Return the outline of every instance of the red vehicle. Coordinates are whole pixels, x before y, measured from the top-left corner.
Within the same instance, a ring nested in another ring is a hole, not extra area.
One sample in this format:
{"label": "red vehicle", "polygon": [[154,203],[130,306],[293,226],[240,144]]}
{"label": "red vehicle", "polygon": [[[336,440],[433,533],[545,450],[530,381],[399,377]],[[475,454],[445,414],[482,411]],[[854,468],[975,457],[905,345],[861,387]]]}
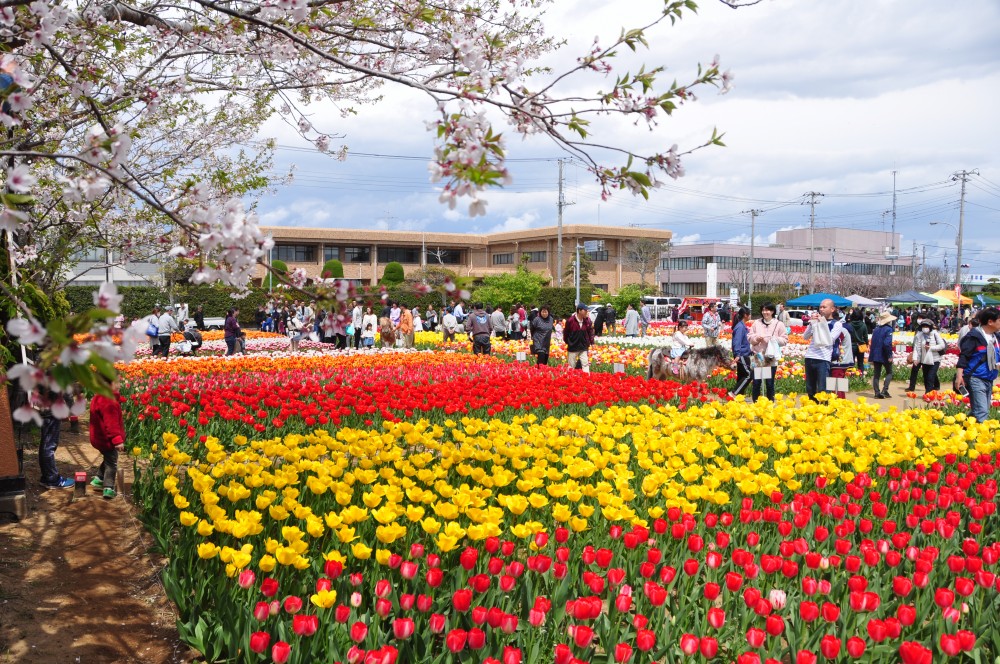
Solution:
{"label": "red vehicle", "polygon": [[683,299],[682,303],[678,309],[678,318],[682,317],[685,313],[689,315],[691,319],[697,322],[701,322],[705,307],[709,304],[713,302],[718,305],[722,300],[719,298],[697,297],[688,297]]}

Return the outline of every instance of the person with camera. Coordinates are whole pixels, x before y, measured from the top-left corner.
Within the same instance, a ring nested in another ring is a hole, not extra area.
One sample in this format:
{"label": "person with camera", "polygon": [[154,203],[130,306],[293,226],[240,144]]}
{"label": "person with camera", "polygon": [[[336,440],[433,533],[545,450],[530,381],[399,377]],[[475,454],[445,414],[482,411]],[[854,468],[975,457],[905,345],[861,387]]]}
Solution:
{"label": "person with camera", "polygon": [[754,368],[768,369],[762,373],[767,374],[767,378],[758,378],[755,374],[752,384],[752,398],[755,402],[760,398],[762,383],[764,384],[767,399],[773,401],[775,396],[775,373],[782,354],[781,348],[787,344],[788,339],[785,325],[776,318],[777,308],[773,303],[765,303],[761,309],[761,318],[753,322],[749,330],[748,337],[752,353]]}
{"label": "person with camera", "polygon": [[922,371],[925,393],[941,389],[937,376],[942,357],[947,347],[946,343],[931,319],[927,318],[921,321],[913,342],[913,351],[911,357],[912,366],[908,388],[911,392],[915,390],[918,372]]}

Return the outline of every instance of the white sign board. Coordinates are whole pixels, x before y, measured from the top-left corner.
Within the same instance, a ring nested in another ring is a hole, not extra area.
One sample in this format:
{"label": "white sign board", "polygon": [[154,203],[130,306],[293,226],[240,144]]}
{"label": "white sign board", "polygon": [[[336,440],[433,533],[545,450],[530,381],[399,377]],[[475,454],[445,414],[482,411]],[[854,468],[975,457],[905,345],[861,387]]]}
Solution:
{"label": "white sign board", "polygon": [[846,378],[838,378],[828,377],[826,380],[826,391],[831,392],[849,392],[849,380]]}
{"label": "white sign board", "polygon": [[706,297],[713,298],[718,297],[718,264],[713,262],[706,265]]}
{"label": "white sign board", "polygon": [[738,305],[739,291],[737,287],[731,287],[729,294],[730,307],[735,309]]}
{"label": "white sign board", "polygon": [[769,380],[772,376],[772,367],[767,366],[763,367],[754,367],[754,380]]}
{"label": "white sign board", "polygon": [[613,369],[614,373],[625,373],[625,365],[622,363],[614,363],[613,365]]}
{"label": "white sign board", "polygon": [[518,362],[522,362],[526,361],[526,353],[524,352],[517,352],[516,355],[516,359]]}

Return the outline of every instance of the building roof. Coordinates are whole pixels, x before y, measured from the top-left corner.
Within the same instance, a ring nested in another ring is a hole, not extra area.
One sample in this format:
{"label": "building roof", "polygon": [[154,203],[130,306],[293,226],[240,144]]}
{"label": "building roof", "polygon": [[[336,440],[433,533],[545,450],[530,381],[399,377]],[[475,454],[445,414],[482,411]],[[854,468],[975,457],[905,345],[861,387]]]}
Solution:
{"label": "building roof", "polygon": [[[277,240],[327,241],[341,243],[357,242],[361,243],[384,242],[415,244],[452,244],[470,247],[485,247],[490,244],[556,237],[559,228],[552,226],[487,234],[475,234],[335,228],[316,228],[271,226],[260,229]],[[672,238],[673,232],[667,230],[617,226],[575,224],[563,226],[563,237],[586,237],[624,239],[650,239],[666,241]]]}

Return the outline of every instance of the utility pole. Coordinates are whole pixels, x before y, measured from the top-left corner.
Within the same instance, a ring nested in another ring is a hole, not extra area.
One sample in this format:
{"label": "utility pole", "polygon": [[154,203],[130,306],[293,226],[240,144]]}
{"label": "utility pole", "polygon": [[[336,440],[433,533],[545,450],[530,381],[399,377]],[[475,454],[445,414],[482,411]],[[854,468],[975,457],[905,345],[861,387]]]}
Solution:
{"label": "utility pole", "polygon": [[967,179],[970,175],[974,174],[978,175],[978,168],[971,171],[964,170],[952,175],[952,180],[961,180],[960,207],[960,211],[957,240],[957,253],[955,287],[958,314],[959,320],[962,320],[962,302],[961,304],[962,290],[961,274],[962,266],[962,250],[964,227],[964,203]]}
{"label": "utility pole", "polygon": [[563,211],[566,206],[571,205],[565,202],[563,187],[563,159],[558,159],[558,200],[557,204],[558,214],[557,247],[557,265],[558,283],[559,287],[563,287]]}
{"label": "utility pole", "polygon": [[817,198],[823,196],[823,193],[811,192],[807,192],[804,196],[809,197],[810,213],[810,293],[815,293],[815,262],[814,258],[815,246],[815,240],[814,236],[815,226],[815,206],[817,203]]}
{"label": "utility pole", "polygon": [[917,290],[917,282],[916,261],[917,247],[917,243],[914,239],[913,243],[913,247],[911,259],[911,274],[913,286],[913,290]]}
{"label": "utility pole", "polygon": [[891,262],[890,274],[894,276],[895,274],[895,260],[897,255],[897,251],[895,246],[896,238],[896,203],[897,199],[896,190],[896,177],[897,171],[892,171],[893,177],[893,195],[892,218],[892,241]]}
{"label": "utility pole", "polygon": [[742,213],[751,214],[751,230],[750,247],[749,270],[748,268],[749,278],[748,295],[747,299],[748,307],[752,312],[752,298],[754,291],[754,273],[755,251],[755,218],[763,212],[758,209],[751,209]]}

